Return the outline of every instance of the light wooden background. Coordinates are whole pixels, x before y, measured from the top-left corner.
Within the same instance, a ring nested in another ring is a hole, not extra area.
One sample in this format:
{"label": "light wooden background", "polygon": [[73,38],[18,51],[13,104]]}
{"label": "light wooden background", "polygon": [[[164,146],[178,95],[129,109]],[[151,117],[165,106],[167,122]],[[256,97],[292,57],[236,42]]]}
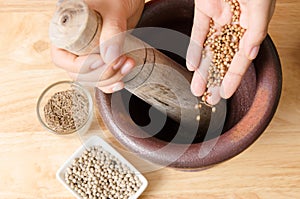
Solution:
{"label": "light wooden background", "polygon": [[[0,198],[72,198],[71,194],[56,180],[55,173],[62,163],[80,146],[81,142],[76,135],[62,137],[48,133],[40,125],[36,116],[35,109],[37,98],[43,89],[50,84],[59,80],[68,79],[64,71],[56,68],[51,62],[49,53],[48,24],[55,7],[55,0],[0,0],[0,119]],[[281,58],[283,69],[283,87],[281,101],[275,116],[268,128],[255,144],[238,156],[218,166],[205,171],[188,173],[165,168],[144,174],[149,181],[149,186],[141,198],[149,199],[160,198],[165,199],[169,198],[238,199],[275,199],[300,198],[300,64],[300,0],[278,0],[276,11],[271,23],[269,32],[277,47]],[[119,146],[109,132],[105,131],[104,137],[112,144]],[[95,131],[100,129],[95,119],[91,129]]]}

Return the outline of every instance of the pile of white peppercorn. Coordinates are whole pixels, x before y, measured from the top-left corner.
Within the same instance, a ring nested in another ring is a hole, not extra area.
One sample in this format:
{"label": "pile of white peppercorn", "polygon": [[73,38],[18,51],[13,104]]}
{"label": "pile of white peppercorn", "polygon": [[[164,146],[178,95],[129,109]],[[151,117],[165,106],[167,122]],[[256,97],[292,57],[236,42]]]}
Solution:
{"label": "pile of white peppercorn", "polygon": [[104,150],[99,146],[95,146],[88,149],[86,149],[80,157],[76,158],[71,166],[67,168],[65,175],[65,180],[68,185],[84,199],[99,199],[127,199],[138,191],[142,184],[138,176],[133,173],[128,167],[119,161],[116,157],[112,155],[108,152]]}

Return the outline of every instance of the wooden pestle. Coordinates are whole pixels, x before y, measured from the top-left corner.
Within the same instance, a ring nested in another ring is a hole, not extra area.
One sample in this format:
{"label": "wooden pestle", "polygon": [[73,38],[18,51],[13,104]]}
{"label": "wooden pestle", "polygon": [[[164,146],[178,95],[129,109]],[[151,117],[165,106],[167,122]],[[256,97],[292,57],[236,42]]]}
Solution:
{"label": "wooden pestle", "polygon": [[[125,89],[159,110],[166,113],[169,117],[189,128],[198,128],[199,123],[195,117],[200,114],[199,110],[195,109],[195,105],[199,103],[199,99],[192,94],[190,90],[190,84],[192,77],[192,73],[188,71],[180,65],[157,50],[133,36],[127,34],[125,38],[124,49],[126,55],[133,58],[136,62],[136,66],[131,73],[126,76],[124,80],[125,85]],[[57,10],[54,15],[50,25],[50,38],[52,43],[56,46],[78,55],[86,55],[92,53],[99,53],[99,39],[101,32],[102,19],[100,14],[88,8],[84,1],[79,1],[65,0],[59,5]],[[202,110],[207,112],[211,109],[206,109]]]}

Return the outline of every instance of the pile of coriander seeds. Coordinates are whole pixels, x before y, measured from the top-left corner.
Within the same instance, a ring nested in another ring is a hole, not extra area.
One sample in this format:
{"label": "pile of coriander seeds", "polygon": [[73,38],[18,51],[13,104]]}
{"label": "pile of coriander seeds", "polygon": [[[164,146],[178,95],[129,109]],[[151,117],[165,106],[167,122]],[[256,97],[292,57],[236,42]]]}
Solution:
{"label": "pile of coriander seeds", "polygon": [[[221,86],[222,81],[232,61],[234,56],[239,49],[239,43],[245,31],[246,30],[239,25],[240,13],[240,8],[238,0],[223,0],[230,4],[232,14],[231,23],[223,26],[219,33],[214,26],[214,22],[212,19],[210,22],[210,28],[206,40],[204,44],[204,48],[208,47],[212,54],[212,59],[208,71],[208,77],[207,81],[206,90],[202,96],[200,104],[195,106],[196,109],[200,109],[202,104],[212,107],[212,113],[216,111],[214,107],[207,102],[208,97],[212,95],[208,90],[210,87]],[[202,53],[203,58],[205,55],[205,50]],[[200,120],[200,116],[197,116],[196,120]]]}
{"label": "pile of coriander seeds", "polygon": [[79,128],[87,121],[88,117],[88,113],[89,103],[87,97],[77,89],[68,90],[57,92],[49,99],[47,103],[44,107],[44,112],[45,120],[49,128],[55,132],[61,134],[65,134],[71,132],[73,132]]}
{"label": "pile of coriander seeds", "polygon": [[87,199],[93,198],[106,199],[127,199],[138,191],[142,184],[139,178],[124,164],[119,161],[116,157],[112,155],[108,152],[104,150],[99,146],[93,146],[93,147],[86,149],[80,157],[76,158],[71,166],[67,168],[65,175],[65,182],[69,185],[71,189],[78,193],[82,198]]}

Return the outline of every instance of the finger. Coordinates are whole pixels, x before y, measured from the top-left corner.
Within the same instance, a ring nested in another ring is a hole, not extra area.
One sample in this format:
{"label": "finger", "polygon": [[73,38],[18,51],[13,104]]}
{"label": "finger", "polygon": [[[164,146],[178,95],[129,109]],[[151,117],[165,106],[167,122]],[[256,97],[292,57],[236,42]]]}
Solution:
{"label": "finger", "polygon": [[124,83],[120,81],[121,82],[117,82],[111,85],[100,87],[98,87],[99,89],[105,93],[111,93],[119,91],[124,88]]}
{"label": "finger", "polygon": [[193,94],[194,95],[198,97],[202,95],[205,91],[206,85],[206,78],[202,76],[202,74],[198,72],[195,72],[193,75],[193,76],[191,84],[191,91]]}
{"label": "finger", "polygon": [[[105,72],[100,78],[100,82],[99,80],[98,86],[104,86],[109,85],[121,80],[127,75],[131,72],[135,65],[135,61],[133,59],[129,58],[127,58],[125,62],[121,63],[120,61],[121,66],[116,67],[121,69],[117,70],[119,71],[114,70],[114,74],[113,72],[109,72],[105,71]],[[107,74],[111,74],[112,75],[107,75]],[[112,67],[108,68],[111,69],[111,68]]]}
{"label": "finger", "polygon": [[209,26],[210,18],[204,14],[197,8],[197,4],[195,7],[195,11],[194,22],[192,30],[190,43],[187,51],[186,62],[186,63],[188,70],[193,71],[198,68],[200,63],[202,54],[203,47],[204,41],[205,43],[206,36],[209,30]]}
{"label": "finger", "polygon": [[104,65],[104,61],[103,60],[99,54],[91,54],[87,56],[78,56],[68,52],[66,50],[60,49],[52,45],[51,48],[51,53],[52,59],[54,64],[63,69],[69,72],[76,73],[88,73]]}
{"label": "finger", "polygon": [[261,44],[265,37],[266,37],[267,33],[268,24],[270,19],[270,12],[273,12],[270,10],[271,2],[273,1],[265,1],[255,0],[248,3],[248,28],[244,35],[245,39],[244,47],[245,53],[248,59],[251,60],[255,59],[258,53],[260,44]]}
{"label": "finger", "polygon": [[221,97],[227,99],[231,97],[237,89],[240,83],[243,76],[247,70],[252,61],[248,59],[244,52],[245,52],[244,49],[240,49],[235,55],[227,72],[223,80],[221,85],[220,92]]}
{"label": "finger", "polygon": [[104,77],[103,74],[104,72],[102,68],[96,70],[86,74],[83,74],[69,73],[70,77],[76,81],[77,81],[88,86],[95,87],[105,87],[109,85],[111,85],[123,79],[134,67],[134,63],[131,59],[127,59],[127,60],[123,65],[120,70],[113,72],[115,73],[111,76],[106,78],[102,78]]}
{"label": "finger", "polygon": [[229,4],[227,2],[218,0],[209,0],[211,1],[203,0],[196,0],[195,2],[196,6],[198,3],[198,10],[203,13],[212,18],[215,24],[215,25],[222,26],[226,24],[230,23],[232,15],[231,9]]}
{"label": "finger", "polygon": [[110,65],[106,65],[106,67],[104,67],[103,73],[102,73],[98,76],[99,78],[99,80],[103,80],[108,79],[113,76],[114,76],[117,70],[123,66],[126,60],[127,60],[125,56],[123,56],[121,57],[111,64]]}
{"label": "finger", "polygon": [[[122,80],[122,76],[119,71],[116,74],[109,79],[103,80],[86,81],[86,79],[79,79],[78,75],[77,77],[76,75],[78,74],[69,74],[72,79],[75,78],[75,81],[76,81],[85,86],[90,87],[106,87],[116,83]],[[75,77],[73,76],[75,75]],[[81,78],[83,78],[82,76]]]}
{"label": "finger", "polygon": [[239,0],[240,7],[240,11],[241,15],[240,16],[239,23],[243,28],[248,29],[248,6],[247,6],[249,1],[247,0]]}
{"label": "finger", "polygon": [[[198,90],[197,96],[202,96],[206,90],[208,75],[209,68],[211,64],[212,57],[212,53],[210,52],[208,46],[205,50],[206,52],[207,50],[206,55],[201,61],[200,67],[194,72],[197,74],[194,74],[195,78],[193,79],[196,83],[197,80],[197,82],[192,89],[195,89],[196,93]],[[217,104],[220,100],[221,99],[220,94],[220,87],[214,86],[210,86],[207,90],[208,94],[209,92],[210,94],[207,98],[206,102],[212,105],[213,105]],[[192,86],[193,86],[193,82],[192,81]],[[200,78],[201,76],[201,80]]]}
{"label": "finger", "polygon": [[212,94],[208,96],[206,101],[208,104],[215,105],[221,100],[220,91],[220,86],[213,86],[208,88],[208,93],[210,93]]}
{"label": "finger", "polygon": [[219,2],[218,4],[220,5],[214,5],[220,9],[216,9],[213,4],[212,6],[211,4],[210,10],[213,12],[211,14],[212,18],[217,26],[225,26],[223,25],[227,24],[231,22],[232,14],[232,12],[230,6],[227,2],[223,1],[217,1]]}
{"label": "finger", "polygon": [[100,39],[100,51],[105,63],[110,64],[112,63],[122,55],[122,52],[125,35],[125,31],[127,30],[127,22],[125,18],[124,17],[120,17],[112,16],[108,13],[109,14],[103,15],[103,21],[101,34]]}
{"label": "finger", "polygon": [[207,83],[208,72],[209,66],[211,62],[211,54],[209,53],[206,54],[208,55],[204,57],[201,62],[200,66],[194,73],[191,84],[191,89],[192,93],[196,96],[201,96],[205,92]]}

